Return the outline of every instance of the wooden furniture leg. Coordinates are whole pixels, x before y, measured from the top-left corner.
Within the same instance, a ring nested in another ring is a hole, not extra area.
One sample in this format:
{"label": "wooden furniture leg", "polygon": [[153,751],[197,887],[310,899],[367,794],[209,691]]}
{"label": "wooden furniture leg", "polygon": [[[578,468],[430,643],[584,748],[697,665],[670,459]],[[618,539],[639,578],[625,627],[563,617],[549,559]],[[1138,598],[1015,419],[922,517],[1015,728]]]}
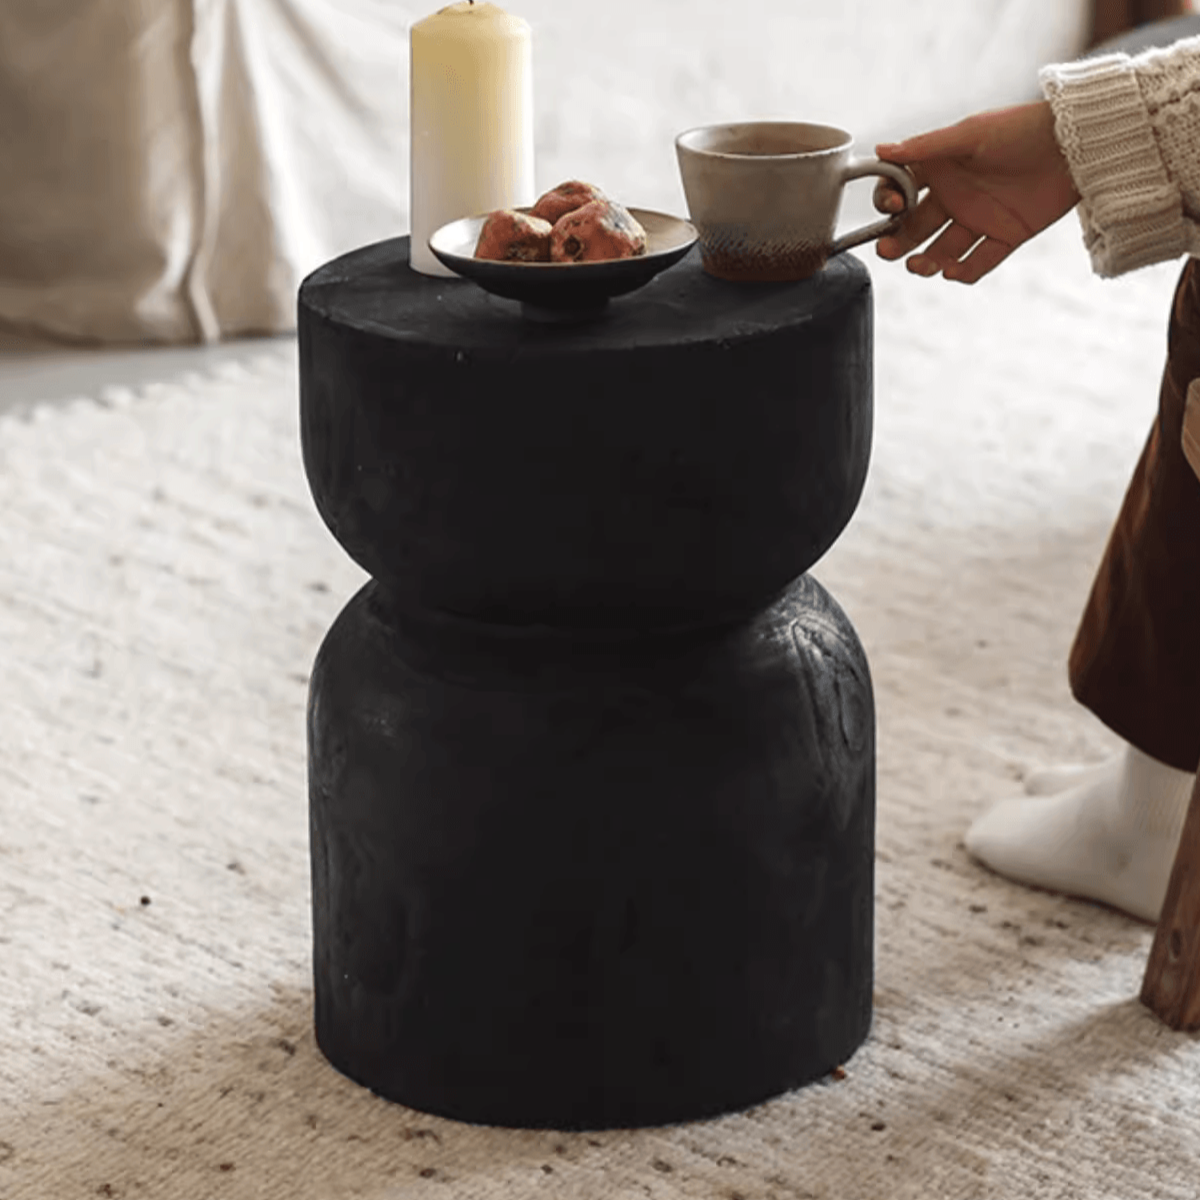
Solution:
{"label": "wooden furniture leg", "polygon": [[1189,1032],[1200,1029],[1200,780],[1200,775],[1193,792],[1143,981],[1140,1000],[1172,1029]]}
{"label": "wooden furniture leg", "polygon": [[[1200,776],[1193,792],[1143,980],[1140,1000],[1172,1029],[1190,1032],[1200,1029]],[[1186,15],[1190,6],[1183,0],[1094,0],[1090,54],[1120,51],[1134,55],[1152,47],[1164,47],[1183,37],[1200,35],[1200,14]]]}

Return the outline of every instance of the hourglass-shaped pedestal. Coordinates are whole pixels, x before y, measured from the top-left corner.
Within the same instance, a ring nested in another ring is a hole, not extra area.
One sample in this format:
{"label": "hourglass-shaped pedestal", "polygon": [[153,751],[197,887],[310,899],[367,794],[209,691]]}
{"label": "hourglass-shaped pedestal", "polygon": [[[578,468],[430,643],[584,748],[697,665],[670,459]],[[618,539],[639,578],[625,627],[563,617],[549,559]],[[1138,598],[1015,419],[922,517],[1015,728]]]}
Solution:
{"label": "hourglass-shaped pedestal", "polygon": [[335,1067],[381,1095],[433,1114],[491,1125],[588,1129],[663,1124],[731,1112],[804,1084],[850,1058],[870,1030],[873,971],[874,710],[867,662],[849,620],[806,571],[840,534],[862,494],[871,436],[871,290],[866,268],[847,255],[803,283],[734,285],[707,277],[694,254],[590,326],[538,326],[468,283],[411,273],[406,238],[347,254],[309,277],[299,299],[304,464],[321,517],[371,578],[329,630],[312,673],[308,725],[317,1043]]}

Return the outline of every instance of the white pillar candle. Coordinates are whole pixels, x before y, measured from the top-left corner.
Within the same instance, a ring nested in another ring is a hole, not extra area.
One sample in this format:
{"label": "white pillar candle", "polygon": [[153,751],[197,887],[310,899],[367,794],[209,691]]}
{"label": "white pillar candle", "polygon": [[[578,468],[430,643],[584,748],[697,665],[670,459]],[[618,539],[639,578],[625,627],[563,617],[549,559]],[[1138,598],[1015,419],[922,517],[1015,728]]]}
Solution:
{"label": "white pillar candle", "polygon": [[458,218],[535,203],[532,44],[530,24],[490,3],[461,0],[414,24],[410,30],[411,134],[410,157],[410,267],[427,275],[458,277],[439,262],[428,248],[428,238],[439,227]]}

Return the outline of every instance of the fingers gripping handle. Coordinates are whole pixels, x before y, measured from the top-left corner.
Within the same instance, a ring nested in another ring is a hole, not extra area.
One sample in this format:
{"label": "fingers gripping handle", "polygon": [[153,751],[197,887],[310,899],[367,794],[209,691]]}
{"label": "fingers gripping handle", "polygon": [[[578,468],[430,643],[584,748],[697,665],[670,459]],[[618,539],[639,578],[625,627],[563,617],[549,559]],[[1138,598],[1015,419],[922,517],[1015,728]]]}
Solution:
{"label": "fingers gripping handle", "polygon": [[871,176],[883,176],[891,179],[900,187],[905,199],[905,207],[901,212],[883,220],[866,225],[835,240],[830,250],[831,256],[858,245],[896,232],[904,218],[918,203],[918,189],[914,178],[907,168],[873,158],[851,160],[842,174],[842,185],[854,179]]}

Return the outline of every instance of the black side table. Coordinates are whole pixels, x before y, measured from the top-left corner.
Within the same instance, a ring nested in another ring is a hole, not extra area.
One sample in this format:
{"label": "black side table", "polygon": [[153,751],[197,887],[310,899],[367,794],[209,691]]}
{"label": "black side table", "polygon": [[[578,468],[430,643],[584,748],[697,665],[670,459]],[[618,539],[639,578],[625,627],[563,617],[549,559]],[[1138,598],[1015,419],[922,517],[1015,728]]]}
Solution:
{"label": "black side table", "polygon": [[594,1129],[674,1123],[741,1109],[817,1078],[851,1056],[870,1030],[873,965],[875,758],[873,693],[863,648],[838,605],[806,572],[848,523],[865,482],[872,426],[872,298],[867,268],[847,254],[801,284],[729,284],[702,273],[697,251],[590,325],[537,325],[470,284],[412,273],[406,237],[362,249],[320,268],[300,288],[299,325],[303,461],[318,509],[339,543],[373,576],[331,627],[312,670],[308,723],[317,1041],[333,1066],[387,1098],[453,1119],[506,1126]]}

